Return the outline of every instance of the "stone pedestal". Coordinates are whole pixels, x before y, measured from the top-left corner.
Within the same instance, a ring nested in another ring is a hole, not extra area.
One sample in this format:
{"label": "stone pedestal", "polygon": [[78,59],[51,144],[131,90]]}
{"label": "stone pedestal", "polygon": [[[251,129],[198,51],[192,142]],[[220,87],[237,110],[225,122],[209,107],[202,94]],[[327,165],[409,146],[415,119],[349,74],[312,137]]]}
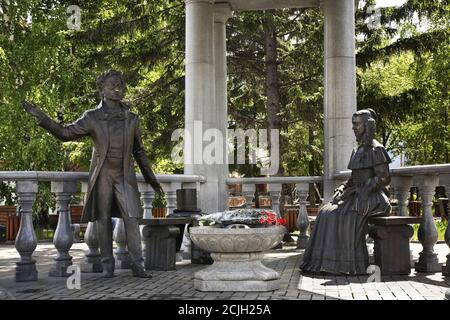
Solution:
{"label": "stone pedestal", "polygon": [[194,274],[194,289],[202,291],[269,291],[279,289],[279,274],[275,271],[263,265],[261,261],[264,255],[263,252],[272,248],[282,241],[284,235],[287,230],[282,226],[273,226],[266,228],[258,228],[234,229],[228,228],[194,227],[190,228],[190,235],[193,243],[202,249],[211,252],[211,256],[214,261],[212,265]]}
{"label": "stone pedestal", "polygon": [[214,261],[214,264],[196,273],[195,272],[194,288],[201,291],[267,291],[276,290],[280,287],[279,278],[279,274],[275,271],[263,265],[261,261],[264,255],[262,252],[256,253],[212,253],[211,256]]}
{"label": "stone pedestal", "polygon": [[191,219],[185,218],[167,218],[161,219],[155,218],[153,219],[144,219],[140,220],[140,224],[146,225],[143,229],[143,236],[145,243],[145,268],[148,270],[175,270],[177,245],[177,240],[181,234],[179,224],[187,224],[191,222]]}
{"label": "stone pedestal", "polygon": [[409,240],[413,235],[413,229],[409,224],[419,223],[421,219],[413,217],[405,217],[392,216],[386,217],[373,218],[369,220],[369,224],[372,224],[369,230],[369,234],[374,240],[374,254],[375,264],[380,267],[382,275],[409,275],[411,271],[410,252]]}

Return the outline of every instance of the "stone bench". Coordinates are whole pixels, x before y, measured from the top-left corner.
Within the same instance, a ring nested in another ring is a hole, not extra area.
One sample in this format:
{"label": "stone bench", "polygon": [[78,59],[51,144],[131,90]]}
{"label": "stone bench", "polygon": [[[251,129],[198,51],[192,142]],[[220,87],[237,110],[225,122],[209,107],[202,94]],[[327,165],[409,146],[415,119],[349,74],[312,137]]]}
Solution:
{"label": "stone bench", "polygon": [[369,236],[374,239],[374,252],[375,264],[380,267],[381,275],[409,275],[411,271],[410,248],[409,244],[414,231],[410,224],[419,224],[423,219],[419,217],[397,216],[388,216],[386,217],[376,217],[368,219],[369,229]]}
{"label": "stone bench", "polygon": [[175,270],[176,258],[176,253],[179,248],[178,244],[181,244],[180,237],[182,240],[185,225],[192,222],[192,218],[154,218],[152,219],[140,219],[139,224],[144,226],[143,231],[142,232],[145,244],[145,268],[148,270],[161,270],[165,271],[170,270]]}

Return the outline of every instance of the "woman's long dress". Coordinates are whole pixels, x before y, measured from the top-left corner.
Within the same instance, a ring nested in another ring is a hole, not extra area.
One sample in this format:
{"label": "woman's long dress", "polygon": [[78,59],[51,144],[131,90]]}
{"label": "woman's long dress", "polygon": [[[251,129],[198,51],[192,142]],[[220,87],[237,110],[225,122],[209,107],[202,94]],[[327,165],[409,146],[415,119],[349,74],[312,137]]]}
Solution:
{"label": "woman's long dress", "polygon": [[303,262],[300,268],[305,272],[319,273],[320,272],[336,274],[365,274],[369,263],[365,237],[367,221],[369,217],[385,215],[389,215],[391,208],[388,199],[382,188],[371,190],[367,187],[375,176],[374,166],[391,163],[390,158],[385,149],[378,141],[374,140],[372,146],[361,146],[353,152],[348,167],[352,172],[351,176],[338,204],[327,203],[320,210],[307,248],[305,252]]}

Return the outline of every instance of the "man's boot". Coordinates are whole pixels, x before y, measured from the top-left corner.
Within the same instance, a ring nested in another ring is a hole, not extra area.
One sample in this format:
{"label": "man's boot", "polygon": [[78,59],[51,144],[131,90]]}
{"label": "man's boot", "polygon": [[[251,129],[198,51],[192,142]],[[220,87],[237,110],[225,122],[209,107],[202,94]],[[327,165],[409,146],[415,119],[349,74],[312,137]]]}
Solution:
{"label": "man's boot", "polygon": [[132,271],[132,275],[135,277],[144,278],[152,278],[152,276],[148,273],[146,271],[142,263],[133,263],[131,267]]}

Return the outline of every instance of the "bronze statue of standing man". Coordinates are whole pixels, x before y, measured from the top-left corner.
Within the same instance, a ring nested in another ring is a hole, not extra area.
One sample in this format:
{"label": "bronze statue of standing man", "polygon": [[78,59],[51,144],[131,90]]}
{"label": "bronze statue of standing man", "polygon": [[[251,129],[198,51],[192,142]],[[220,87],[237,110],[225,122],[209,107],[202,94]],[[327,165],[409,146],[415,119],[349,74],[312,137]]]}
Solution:
{"label": "bronze statue of standing man", "polygon": [[98,77],[97,82],[102,99],[99,105],[95,108],[87,111],[76,121],[67,125],[58,124],[31,103],[23,101],[22,105],[26,111],[35,117],[39,125],[62,141],[68,141],[90,136],[94,145],[92,155],[89,176],[89,183],[81,222],[96,221],[104,277],[113,277],[115,264],[112,245],[112,228],[111,217],[120,217],[124,220],[128,249],[131,257],[133,276],[142,277],[151,277],[144,269],[141,245],[141,240],[138,219],[142,217],[143,210],[140,201],[133,156],[142,172],[146,182],[152,186],[156,193],[163,194],[162,189],[150,167],[150,163],[144,151],[139,124],[138,116],[130,112],[122,101],[126,90],[123,73],[112,70],[108,70]]}

